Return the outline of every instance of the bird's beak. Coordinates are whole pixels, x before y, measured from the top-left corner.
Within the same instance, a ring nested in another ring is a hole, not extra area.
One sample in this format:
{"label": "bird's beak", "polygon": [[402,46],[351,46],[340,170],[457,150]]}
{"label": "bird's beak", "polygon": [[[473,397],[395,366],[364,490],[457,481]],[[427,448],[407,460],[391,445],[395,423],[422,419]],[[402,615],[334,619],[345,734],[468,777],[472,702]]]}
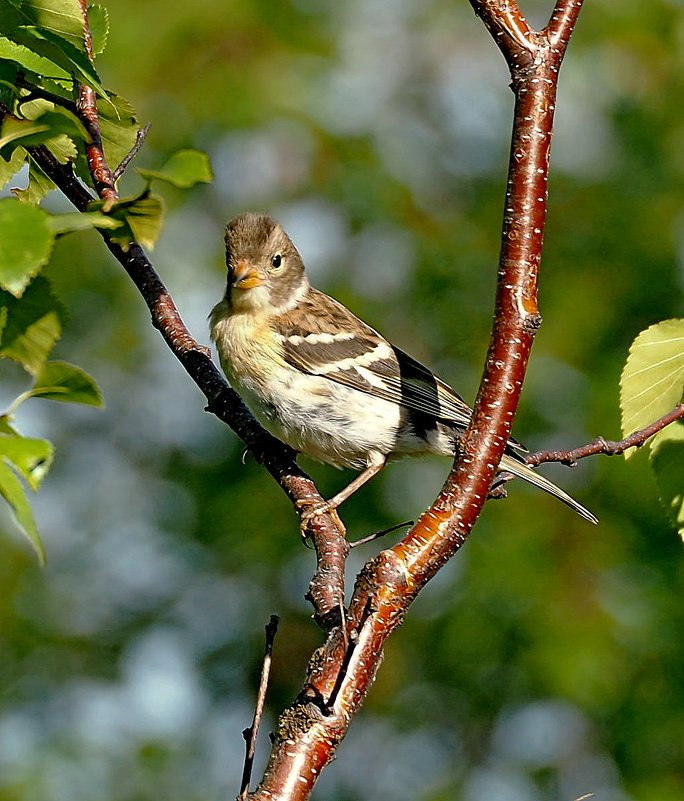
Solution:
{"label": "bird's beak", "polygon": [[245,259],[241,259],[237,264],[231,276],[231,286],[236,289],[245,290],[260,286],[264,283],[264,279],[259,274],[256,268]]}

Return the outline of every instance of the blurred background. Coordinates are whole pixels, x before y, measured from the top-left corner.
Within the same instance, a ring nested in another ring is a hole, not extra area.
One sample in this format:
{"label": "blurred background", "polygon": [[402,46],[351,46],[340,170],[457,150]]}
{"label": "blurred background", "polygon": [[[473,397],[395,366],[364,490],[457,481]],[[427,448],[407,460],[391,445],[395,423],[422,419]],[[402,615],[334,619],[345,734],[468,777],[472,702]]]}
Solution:
{"label": "blurred background", "polygon": [[[314,566],[313,553],[302,547],[294,514],[280,489],[254,462],[242,463],[240,442],[203,409],[203,398],[164,346],[135,290],[93,233],[61,240],[48,271],[71,316],[55,355],[87,368],[105,392],[104,412],[34,400],[23,406],[17,422],[22,433],[51,438],[58,456],[34,506],[49,554],[42,570],[2,509],[0,540],[0,801],[206,801],[236,794],[243,756],[241,730],[250,723],[265,622],[273,611],[281,615],[265,732],[299,689],[308,656],[322,640],[303,597]],[[216,181],[185,194],[164,188],[168,222],[152,258],[196,337],[208,342],[206,317],[224,289],[222,230],[227,218],[247,209],[266,210],[280,218],[301,250],[315,285],[335,295],[473,400],[489,336],[512,107],[505,63],[468,3],[437,0],[202,0],[192,4],[111,0],[109,46],[97,64],[105,84],[130,100],[152,129],[137,163],[154,169],[179,147],[199,147],[211,154]],[[546,470],[602,520],[596,529],[544,494],[513,484],[508,501],[489,503],[468,544],[424,592],[394,637],[368,701],[314,793],[323,801],[569,801],[590,792],[600,801],[680,801],[684,796],[684,556],[681,543],[666,523],[644,453],[633,460],[599,458]],[[618,380],[632,338],[651,323],[684,314],[684,13],[678,0],[587,2],[561,74],[541,296],[544,323],[537,337],[515,432],[530,448],[572,447],[597,436],[619,437]],[[394,464],[343,508],[353,538],[418,515],[440,488],[449,460],[425,459]],[[0,403],[9,402],[27,383],[19,368],[1,364]],[[329,495],[350,477],[303,461]],[[544,25],[551,2],[523,3],[533,23]],[[377,543],[353,553],[348,578],[376,551]],[[132,169],[123,190],[141,186]]]}

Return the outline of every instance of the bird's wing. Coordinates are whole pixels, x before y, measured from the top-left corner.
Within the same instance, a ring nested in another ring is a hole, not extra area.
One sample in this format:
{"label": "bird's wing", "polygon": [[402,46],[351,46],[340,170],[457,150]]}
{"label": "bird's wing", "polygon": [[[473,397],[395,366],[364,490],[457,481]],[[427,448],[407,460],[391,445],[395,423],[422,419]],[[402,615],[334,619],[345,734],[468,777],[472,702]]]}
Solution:
{"label": "bird's wing", "polygon": [[449,386],[420,363],[392,345],[373,329],[336,301],[325,294],[312,289],[296,309],[280,316],[276,322],[285,360],[292,366],[306,373],[323,377],[365,393],[454,424],[462,428],[468,424],[472,412],[462,398]]}

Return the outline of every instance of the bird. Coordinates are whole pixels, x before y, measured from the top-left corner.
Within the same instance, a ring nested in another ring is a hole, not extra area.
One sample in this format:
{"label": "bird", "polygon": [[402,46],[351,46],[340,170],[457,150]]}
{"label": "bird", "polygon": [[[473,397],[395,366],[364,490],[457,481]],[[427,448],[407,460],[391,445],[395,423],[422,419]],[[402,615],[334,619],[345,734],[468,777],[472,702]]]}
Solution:
{"label": "bird", "polygon": [[[302,522],[323,513],[333,511],[385,467],[388,461],[405,456],[437,454],[453,457],[473,412],[460,395],[424,365],[401,350],[335,299],[310,285],[301,256],[279,221],[266,214],[247,211],[228,222],[225,231],[227,278],[225,294],[210,314],[210,333],[229,384],[238,393],[258,422],[270,433],[295,450],[325,464],[357,471],[358,475],[336,495],[302,515]],[[585,519],[597,524],[597,519],[585,506],[523,462],[524,446],[510,438],[498,470],[525,480],[562,501]]]}

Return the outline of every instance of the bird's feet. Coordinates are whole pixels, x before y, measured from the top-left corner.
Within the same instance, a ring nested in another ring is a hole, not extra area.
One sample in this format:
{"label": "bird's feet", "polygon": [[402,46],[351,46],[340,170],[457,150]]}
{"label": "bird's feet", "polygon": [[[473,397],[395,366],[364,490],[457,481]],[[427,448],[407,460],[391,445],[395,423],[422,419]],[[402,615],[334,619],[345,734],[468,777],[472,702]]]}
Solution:
{"label": "bird's feet", "polygon": [[341,533],[342,537],[346,534],[346,530],[336,510],[338,505],[334,503],[334,500],[317,503],[307,499],[299,499],[295,501],[295,505],[300,512],[300,528],[303,539],[308,539],[307,530],[314,518],[322,515],[329,514],[332,518],[335,525]]}

